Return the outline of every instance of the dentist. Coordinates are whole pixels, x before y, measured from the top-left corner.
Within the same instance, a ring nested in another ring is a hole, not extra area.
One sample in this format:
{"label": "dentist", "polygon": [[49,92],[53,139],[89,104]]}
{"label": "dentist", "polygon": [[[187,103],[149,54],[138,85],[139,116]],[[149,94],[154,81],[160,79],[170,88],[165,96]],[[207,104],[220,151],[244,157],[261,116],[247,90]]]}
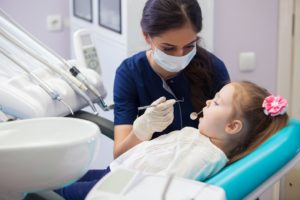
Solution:
{"label": "dentist", "polygon": [[[117,70],[114,83],[114,101],[115,105],[114,112],[114,156],[117,157],[140,142],[154,138],[166,133],[181,129],[186,126],[197,127],[198,122],[190,119],[190,113],[196,111],[200,111],[205,105],[206,100],[213,98],[216,92],[222,88],[229,80],[229,76],[226,68],[223,62],[214,55],[198,45],[200,39],[197,35],[202,30],[202,15],[200,6],[196,0],[148,0],[145,5],[141,21],[141,26],[145,40],[149,44],[150,49],[138,53],[130,57],[123,61]],[[138,110],[138,107],[150,104],[158,106],[149,108],[144,112]],[[175,99],[184,101],[175,103]]]}

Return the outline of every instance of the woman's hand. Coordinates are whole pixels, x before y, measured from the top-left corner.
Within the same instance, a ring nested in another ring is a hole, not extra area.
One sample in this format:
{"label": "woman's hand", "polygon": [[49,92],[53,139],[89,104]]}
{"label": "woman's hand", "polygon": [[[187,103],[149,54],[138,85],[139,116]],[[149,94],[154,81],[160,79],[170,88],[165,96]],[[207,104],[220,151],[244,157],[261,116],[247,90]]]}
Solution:
{"label": "woman's hand", "polygon": [[173,106],[176,100],[172,99],[168,100],[167,101],[165,97],[161,97],[151,104],[156,106],[148,108],[147,109],[144,114],[139,117],[134,121],[133,126],[133,132],[139,140],[143,141],[148,140],[150,140],[154,132],[160,132],[167,128],[172,122],[174,118],[174,110]]}

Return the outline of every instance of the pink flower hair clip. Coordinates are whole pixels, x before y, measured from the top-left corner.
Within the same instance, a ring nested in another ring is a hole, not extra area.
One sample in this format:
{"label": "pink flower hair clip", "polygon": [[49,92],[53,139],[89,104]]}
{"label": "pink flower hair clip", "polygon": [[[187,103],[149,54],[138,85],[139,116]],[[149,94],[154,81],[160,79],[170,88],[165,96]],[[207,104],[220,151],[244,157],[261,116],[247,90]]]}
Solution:
{"label": "pink flower hair clip", "polygon": [[264,109],[264,113],[267,115],[275,116],[280,115],[282,115],[286,113],[287,112],[287,108],[288,104],[287,105],[287,100],[280,96],[275,96],[271,95],[267,97],[266,97],[263,102],[262,106]]}

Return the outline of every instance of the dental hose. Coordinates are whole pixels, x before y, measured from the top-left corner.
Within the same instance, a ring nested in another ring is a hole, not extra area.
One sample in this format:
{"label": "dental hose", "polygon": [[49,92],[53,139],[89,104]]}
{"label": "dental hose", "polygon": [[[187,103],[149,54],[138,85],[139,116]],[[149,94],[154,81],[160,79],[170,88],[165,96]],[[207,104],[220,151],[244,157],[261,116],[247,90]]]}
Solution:
{"label": "dental hose", "polygon": [[74,115],[74,113],[71,107],[67,103],[63,101],[62,97],[48,85],[37,76],[34,73],[30,72],[24,64],[20,62],[16,59],[11,56],[10,53],[5,50],[1,47],[0,48],[0,52],[9,59],[13,62],[29,75],[32,80],[36,81],[41,88],[52,98],[50,99],[56,100],[60,102],[67,107],[71,114]]}
{"label": "dental hose", "polygon": [[107,106],[107,105],[104,101],[100,94],[93,85],[89,83],[87,79],[79,70],[79,69],[74,66],[70,68],[70,73],[74,76],[76,77],[84,83],[93,93],[97,98],[99,103],[99,106],[105,111],[109,111],[107,110],[113,109],[113,105]]}
{"label": "dental hose", "polygon": [[[88,88],[97,98],[100,106],[105,112],[114,108],[114,104],[107,106],[100,94],[95,87],[91,84],[89,82],[85,76],[75,67],[70,65],[67,61],[54,51],[46,46],[31,34],[24,29],[11,19],[9,17],[5,12],[0,9],[0,13],[5,16],[5,18],[9,21],[19,29],[25,33],[28,37],[34,41],[39,45],[45,49],[54,56],[67,67],[71,74],[85,84],[84,85],[84,86],[81,85],[77,82],[76,86],[81,87],[85,87],[86,88],[82,88],[85,92]],[[67,77],[68,77],[69,74],[63,74]],[[66,73],[62,71],[58,73]],[[88,104],[92,107],[93,107],[90,103]],[[81,93],[82,95],[82,92],[78,92]],[[54,71],[56,71],[55,68]],[[87,97],[89,98],[90,97],[86,96]],[[88,101],[91,102],[91,100]]]}
{"label": "dental hose", "polygon": [[97,90],[88,80],[80,71],[77,67],[73,66],[70,65],[66,60],[56,53],[50,49],[45,46],[44,46],[41,44],[39,44],[45,48],[54,55],[68,68],[70,73],[79,80],[84,83],[85,86],[91,91],[93,95],[97,97],[98,101],[97,101],[102,110],[107,111],[108,111],[114,108],[114,104],[112,104],[108,106],[105,102],[101,96],[101,95]]}
{"label": "dental hose", "polygon": [[78,93],[81,97],[85,99],[85,100],[89,105],[92,109],[95,114],[98,114],[97,110],[90,98],[83,92],[86,91],[87,91],[87,87],[82,83],[74,77],[69,74],[65,71],[53,66],[44,59],[39,56],[38,56],[31,52],[28,48],[23,46],[17,39],[15,39],[11,36],[4,30],[0,27],[0,33],[7,39],[18,47],[20,48],[34,58],[35,58],[40,62],[47,66],[49,68],[54,71],[58,74],[71,86],[74,91]]}

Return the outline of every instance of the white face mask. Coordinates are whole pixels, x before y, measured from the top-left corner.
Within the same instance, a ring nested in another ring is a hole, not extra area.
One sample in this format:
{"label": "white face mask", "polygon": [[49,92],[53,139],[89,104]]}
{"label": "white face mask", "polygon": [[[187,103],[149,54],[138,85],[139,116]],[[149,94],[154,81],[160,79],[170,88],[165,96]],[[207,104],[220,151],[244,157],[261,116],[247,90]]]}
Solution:
{"label": "white face mask", "polygon": [[153,54],[153,58],[156,63],[164,69],[169,72],[178,72],[182,70],[188,65],[195,55],[196,53],[196,45],[189,53],[183,56],[172,56],[165,53],[158,48],[155,47]]}

